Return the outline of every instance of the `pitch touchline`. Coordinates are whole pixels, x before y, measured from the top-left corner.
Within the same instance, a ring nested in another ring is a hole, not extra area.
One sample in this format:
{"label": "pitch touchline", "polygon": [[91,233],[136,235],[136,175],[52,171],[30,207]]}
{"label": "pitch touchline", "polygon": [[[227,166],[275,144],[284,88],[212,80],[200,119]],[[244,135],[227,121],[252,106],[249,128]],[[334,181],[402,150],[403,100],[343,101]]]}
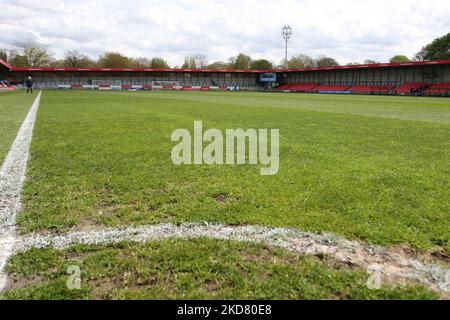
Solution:
{"label": "pitch touchline", "polygon": [[3,271],[6,264],[13,251],[13,245],[15,238],[15,221],[16,213],[20,210],[21,204],[20,196],[26,173],[26,168],[29,155],[29,148],[32,136],[36,115],[40,102],[41,92],[39,92],[25,119],[7,156],[0,170],[0,293],[6,284],[6,275]]}
{"label": "pitch touchline", "polygon": [[49,248],[64,249],[76,244],[110,244],[124,241],[139,242],[159,241],[170,239],[194,239],[203,237],[213,239],[257,243],[278,247],[301,254],[316,255],[327,255],[333,260],[345,263],[354,264],[364,268],[372,268],[380,271],[383,276],[395,280],[410,280],[417,281],[437,291],[450,293],[450,270],[434,264],[425,264],[405,254],[390,251],[382,247],[366,245],[355,241],[350,241],[331,234],[318,234],[302,232],[298,230],[285,228],[269,228],[257,226],[234,226],[199,224],[186,224],[178,226],[170,224],[148,226],[73,232],[65,235],[53,236],[35,234],[17,238],[14,242],[14,254],[27,251],[33,248]]}

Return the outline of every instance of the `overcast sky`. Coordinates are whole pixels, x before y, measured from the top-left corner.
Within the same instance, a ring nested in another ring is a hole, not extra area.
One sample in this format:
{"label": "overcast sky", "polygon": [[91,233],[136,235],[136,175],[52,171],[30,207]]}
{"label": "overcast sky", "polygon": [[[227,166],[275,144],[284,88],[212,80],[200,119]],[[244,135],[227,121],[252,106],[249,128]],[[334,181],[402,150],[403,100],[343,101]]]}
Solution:
{"label": "overcast sky", "polygon": [[105,51],[118,51],[128,56],[165,57],[173,67],[183,64],[183,56],[200,53],[206,55],[210,61],[225,60],[241,52],[249,54],[254,58],[266,58],[277,63],[284,57],[284,44],[280,34],[282,25],[292,25],[294,34],[290,44],[289,55],[304,53],[314,56],[324,54],[335,57],[342,64],[372,59],[384,62],[396,54],[404,54],[411,57],[425,45],[437,37],[450,32],[450,0],[378,0],[374,1],[354,0],[219,0],[141,0],[129,1],[107,0],[79,0],[75,1],[47,0],[0,0],[0,48],[7,48],[19,41],[34,40],[49,46],[57,57],[61,57],[66,50],[75,49],[94,57]]}

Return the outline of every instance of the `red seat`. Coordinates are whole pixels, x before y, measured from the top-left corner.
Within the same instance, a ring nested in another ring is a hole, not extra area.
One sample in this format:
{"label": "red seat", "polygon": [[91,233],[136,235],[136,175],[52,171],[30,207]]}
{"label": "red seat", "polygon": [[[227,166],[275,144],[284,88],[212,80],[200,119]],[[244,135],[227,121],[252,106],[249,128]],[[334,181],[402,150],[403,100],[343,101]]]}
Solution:
{"label": "red seat", "polygon": [[450,83],[438,83],[436,84],[432,84],[430,87],[430,89],[445,90],[450,90]]}
{"label": "red seat", "polygon": [[284,84],[282,85],[277,87],[277,90],[283,91],[290,90],[288,89],[292,86],[289,84]]}
{"label": "red seat", "polygon": [[351,87],[347,85],[321,85],[314,88],[314,91],[335,91],[337,92],[342,91],[346,91]]}
{"label": "red seat", "polygon": [[366,94],[377,93],[388,94],[390,90],[394,88],[394,86],[382,85],[356,85],[358,86],[353,86],[347,90],[351,91],[353,93],[359,93]]}
{"label": "red seat", "polygon": [[423,93],[426,95],[434,95],[438,94],[439,95],[444,94],[448,94],[450,91],[450,83],[435,83],[437,84],[432,84],[425,87]]}
{"label": "red seat", "polygon": [[306,92],[311,91],[320,84],[314,83],[303,83],[301,84],[285,84],[278,87],[277,90],[284,91],[291,91]]}
{"label": "red seat", "polygon": [[320,84],[315,83],[311,84],[312,83],[307,84],[309,83],[305,84],[295,84],[291,85],[290,89],[288,89],[292,91],[307,92],[313,90],[313,89],[319,85]]}
{"label": "red seat", "polygon": [[416,90],[417,90],[426,85],[426,83],[404,83],[397,88],[396,91],[397,94],[409,94]]}

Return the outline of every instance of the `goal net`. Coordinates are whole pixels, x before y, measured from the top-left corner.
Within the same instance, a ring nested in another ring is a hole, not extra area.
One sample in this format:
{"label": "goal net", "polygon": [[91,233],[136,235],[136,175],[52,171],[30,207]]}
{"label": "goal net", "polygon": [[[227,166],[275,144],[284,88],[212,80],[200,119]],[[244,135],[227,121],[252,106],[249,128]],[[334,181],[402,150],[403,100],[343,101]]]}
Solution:
{"label": "goal net", "polygon": [[176,81],[152,81],[151,88],[152,86],[152,90],[177,90],[181,89],[180,83]]}

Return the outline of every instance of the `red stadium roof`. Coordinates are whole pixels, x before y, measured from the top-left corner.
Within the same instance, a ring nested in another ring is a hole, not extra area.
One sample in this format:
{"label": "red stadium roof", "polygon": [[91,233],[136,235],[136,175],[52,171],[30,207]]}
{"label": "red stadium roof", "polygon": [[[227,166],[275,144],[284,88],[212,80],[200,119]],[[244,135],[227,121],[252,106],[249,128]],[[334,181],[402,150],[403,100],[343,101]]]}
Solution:
{"label": "red stadium roof", "polygon": [[45,67],[39,68],[15,68],[14,66],[13,71],[21,71],[25,72],[30,71],[66,71],[90,72],[95,71],[118,72],[194,72],[217,73],[251,73],[274,72],[271,70],[245,70],[223,69],[214,70],[212,69],[165,69],[143,68],[49,68]]}
{"label": "red stadium roof", "polygon": [[4,61],[5,60],[0,59],[0,65],[2,65],[7,68],[7,69],[12,70],[15,68],[13,67]]}
{"label": "red stadium roof", "polygon": [[372,68],[401,67],[429,65],[443,65],[450,64],[450,60],[427,61],[419,62],[386,63],[375,64],[357,65],[345,66],[323,67],[314,68],[292,69],[260,70],[239,70],[221,69],[217,70],[205,69],[163,69],[141,68],[50,68],[46,67],[38,68],[18,68],[8,65],[7,63],[0,59],[0,63],[12,71],[23,72],[43,71],[56,72],[60,71],[63,72],[93,72],[97,71],[112,72],[190,72],[213,73],[259,73],[282,72],[299,72],[312,71],[335,70]]}
{"label": "red stadium roof", "polygon": [[443,65],[450,64],[450,59],[448,60],[427,61],[413,62],[389,63],[368,64],[358,65],[343,66],[323,67],[314,68],[292,69],[282,69],[274,70],[277,72],[299,72],[306,71],[329,70],[333,70],[354,69],[375,68],[398,67],[416,66],[427,65]]}

